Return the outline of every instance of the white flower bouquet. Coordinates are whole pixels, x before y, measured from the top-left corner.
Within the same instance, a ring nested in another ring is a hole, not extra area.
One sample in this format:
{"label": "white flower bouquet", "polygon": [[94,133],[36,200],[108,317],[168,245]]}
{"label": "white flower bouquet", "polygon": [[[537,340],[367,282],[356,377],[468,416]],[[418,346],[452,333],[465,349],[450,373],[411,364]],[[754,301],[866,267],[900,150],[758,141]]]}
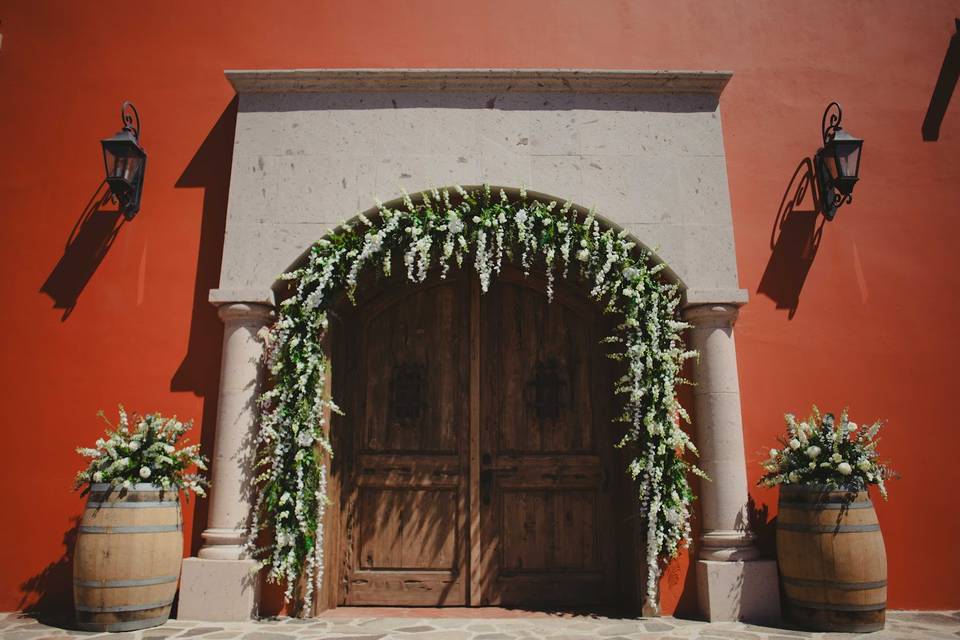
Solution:
{"label": "white flower bouquet", "polygon": [[170,490],[191,490],[201,497],[206,495],[205,488],[210,485],[200,474],[187,471],[192,468],[206,470],[206,458],[199,453],[199,444],[188,445],[183,436],[192,426],[192,421],[184,423],[175,418],[166,418],[158,413],[130,417],[120,404],[118,425],[111,424],[102,411],[98,413],[109,426],[104,437],[97,440],[93,448],[79,447],[76,452],[90,460],[87,466],[76,475],[75,488],[83,488],[82,496],[89,492],[91,484],[107,483],[120,490],[130,490],[137,483],[149,483]]}
{"label": "white flower bouquet", "polygon": [[770,450],[768,459],[761,464],[766,472],[758,484],[769,487],[780,485],[820,485],[841,490],[862,491],[872,484],[877,485],[882,497],[887,498],[886,480],[896,475],[885,463],[880,462],[876,449],[882,424],[879,420],[868,427],[861,427],[849,420],[846,408],[837,420],[833,414],[822,414],[815,405],[808,420],[798,422],[793,414],[785,414],[787,431],[785,437],[779,439],[783,448]]}

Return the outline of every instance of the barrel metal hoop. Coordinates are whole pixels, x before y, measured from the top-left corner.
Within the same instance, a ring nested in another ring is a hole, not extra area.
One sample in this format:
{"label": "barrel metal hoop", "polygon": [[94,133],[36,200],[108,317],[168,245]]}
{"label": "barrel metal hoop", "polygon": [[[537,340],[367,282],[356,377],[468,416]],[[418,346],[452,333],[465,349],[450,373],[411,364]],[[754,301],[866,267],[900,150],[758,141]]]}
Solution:
{"label": "barrel metal hoop", "polygon": [[141,611],[166,607],[172,605],[172,599],[166,601],[142,604],[130,605],[122,605],[103,607],[94,607],[82,605],[76,605],[76,610],[82,612],[105,613]]}
{"label": "barrel metal hoop", "polygon": [[803,608],[832,611],[849,611],[853,612],[864,611],[877,611],[886,609],[886,602],[867,604],[838,604],[814,602],[798,600],[787,596],[786,599],[789,605]]}
{"label": "barrel metal hoop", "polygon": [[782,579],[785,585],[800,587],[818,587],[825,586],[826,588],[846,591],[867,590],[882,588],[887,586],[887,581],[883,580],[870,582],[843,582],[823,580],[805,579],[783,576]]}
{"label": "barrel metal hoop", "polygon": [[77,626],[84,631],[111,632],[129,631],[158,626],[163,624],[168,621],[169,616],[161,616],[147,619],[105,623],[101,622],[78,622]]}
{"label": "barrel metal hoop", "polygon": [[856,509],[864,509],[873,508],[873,502],[869,501],[848,503],[836,502],[821,502],[817,503],[811,502],[799,502],[781,501],[780,505],[781,509],[785,508],[803,510],[821,510],[828,509],[833,510]]}
{"label": "barrel metal hoop", "polygon": [[181,524],[174,525],[154,525],[132,526],[104,526],[82,525],[78,528],[80,533],[93,533],[97,534],[122,533],[132,533],[136,534],[143,533],[153,533],[181,531]]}
{"label": "barrel metal hoop", "polygon": [[86,509],[115,508],[168,508],[176,504],[176,501],[136,501],[132,502],[87,502]]}
{"label": "barrel metal hoop", "polygon": [[130,587],[147,586],[163,584],[174,583],[178,580],[178,576],[174,575],[139,579],[115,580],[74,580],[74,584],[81,587],[102,588],[111,588]]}
{"label": "barrel metal hoop", "polygon": [[848,533],[871,532],[880,531],[880,524],[852,525],[811,525],[795,523],[777,523],[778,529],[786,531],[812,533]]}

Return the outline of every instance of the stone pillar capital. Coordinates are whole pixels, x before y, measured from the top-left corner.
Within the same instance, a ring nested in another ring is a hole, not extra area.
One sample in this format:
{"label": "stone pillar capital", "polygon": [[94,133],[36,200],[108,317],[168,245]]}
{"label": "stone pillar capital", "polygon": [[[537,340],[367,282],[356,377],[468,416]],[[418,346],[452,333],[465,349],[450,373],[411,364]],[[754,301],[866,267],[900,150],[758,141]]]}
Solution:
{"label": "stone pillar capital", "polygon": [[735,324],[739,314],[739,304],[716,303],[689,305],[683,309],[683,318],[696,327],[729,328]]}
{"label": "stone pillar capital", "polygon": [[271,323],[275,315],[273,306],[261,303],[241,302],[219,302],[214,304],[218,307],[218,315],[225,324],[231,323],[240,324],[257,324],[262,326]]}

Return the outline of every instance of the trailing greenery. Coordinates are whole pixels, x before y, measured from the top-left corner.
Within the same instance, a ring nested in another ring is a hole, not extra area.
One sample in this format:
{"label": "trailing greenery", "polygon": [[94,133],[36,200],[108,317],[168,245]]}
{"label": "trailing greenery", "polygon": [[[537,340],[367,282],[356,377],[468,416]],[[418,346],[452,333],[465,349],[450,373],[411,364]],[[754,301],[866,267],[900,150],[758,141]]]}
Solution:
{"label": "trailing greenery", "polygon": [[[424,193],[415,201],[405,194],[401,206],[393,208],[378,203],[379,214],[373,221],[360,214],[354,225],[345,224],[310,248],[304,265],[281,277],[291,282],[292,295],[280,303],[278,321],[263,334],[266,361],[273,385],[259,397],[261,411],[256,468],[258,492],[249,536],[252,553],[268,568],[271,581],[286,581],[286,599],[299,595],[309,616],[314,592],[323,580],[323,517],[327,502],[326,460],[333,455],[329,434],[329,414],[341,412],[326,390],[331,368],[322,345],[328,326],[327,308],[338,291],[345,291],[352,301],[360,272],[371,265],[389,276],[394,256],[402,256],[408,280],[423,283],[431,268],[440,268],[441,277],[470,258],[484,293],[506,259],[516,263],[528,274],[534,268],[546,272],[548,297],[552,298],[555,277],[579,276],[591,284],[590,295],[621,319],[614,332],[603,341],[610,346],[610,357],[624,362],[625,373],[612,391],[624,397],[621,421],[626,424],[620,444],[633,453],[628,470],[636,482],[647,531],[648,596],[654,602],[661,568],[690,538],[690,505],[693,498],[687,472],[702,474],[684,455],[697,450],[679,423],[690,419],[675,397],[683,361],[697,354],[684,348],[681,333],[688,326],[678,319],[679,288],[657,275],[665,267],[634,246],[625,235],[603,227],[593,214],[580,214],[568,203],[531,201],[523,190],[517,200],[486,188],[469,192],[458,188]],[[265,528],[273,533],[265,547],[256,547],[257,534]]]}
{"label": "trailing greenery", "polygon": [[782,484],[822,485],[845,490],[860,491],[872,484],[877,485],[883,498],[887,498],[885,481],[895,475],[888,466],[880,461],[876,449],[882,424],[879,420],[868,427],[860,427],[849,419],[847,409],[843,410],[838,421],[830,412],[823,416],[815,405],[810,418],[798,423],[794,415],[785,413],[787,432],[780,440],[783,449],[770,449],[770,458],[762,463],[766,473],[758,483],[770,487]]}
{"label": "trailing greenery", "polygon": [[77,474],[75,488],[83,488],[83,495],[89,492],[91,484],[108,483],[119,490],[128,490],[138,483],[148,483],[172,490],[191,490],[202,496],[206,495],[205,488],[210,485],[200,474],[188,472],[191,467],[206,471],[206,458],[199,453],[200,444],[188,445],[186,440],[181,441],[185,433],[192,428],[192,422],[182,422],[175,417],[167,418],[158,413],[133,416],[133,425],[124,407],[120,404],[118,425],[112,425],[101,410],[98,414],[110,428],[105,431],[105,438],[98,438],[93,448],[79,447],[76,452],[90,459],[86,468]]}

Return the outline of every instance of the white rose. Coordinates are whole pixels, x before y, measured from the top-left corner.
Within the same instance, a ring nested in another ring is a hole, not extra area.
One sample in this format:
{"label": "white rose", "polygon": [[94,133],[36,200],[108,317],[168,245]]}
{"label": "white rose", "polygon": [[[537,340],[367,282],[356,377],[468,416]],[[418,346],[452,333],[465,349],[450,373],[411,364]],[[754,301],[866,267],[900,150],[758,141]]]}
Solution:
{"label": "white rose", "polygon": [[302,447],[308,447],[313,443],[314,439],[313,435],[310,431],[305,429],[299,432],[297,436],[297,440],[298,444]]}
{"label": "white rose", "polygon": [[811,461],[808,465],[809,468],[811,469],[815,469],[816,467],[816,463],[812,462]]}
{"label": "white rose", "polygon": [[151,475],[151,471],[149,467],[145,466],[140,468],[139,473],[140,477],[144,479],[148,479]]}
{"label": "white rose", "polygon": [[102,482],[103,478],[103,476],[102,472],[98,471],[94,473],[92,477],[93,481],[93,482],[98,483]]}
{"label": "white rose", "polygon": [[460,218],[453,214],[452,213],[448,221],[448,231],[452,234],[456,234],[461,233],[464,227],[463,223]]}
{"label": "white rose", "polygon": [[137,440],[133,440],[129,443],[128,447],[130,451],[135,452],[140,449],[140,444]]}
{"label": "white rose", "polygon": [[816,459],[819,455],[821,453],[821,449],[815,445],[811,445],[813,446],[808,447],[805,452],[808,457],[812,459]]}
{"label": "white rose", "polygon": [[775,459],[779,454],[780,453],[778,449],[771,448],[769,452],[769,455],[771,459]]}
{"label": "white rose", "polygon": [[623,276],[628,280],[633,280],[639,276],[639,272],[636,268],[631,266],[623,270]]}
{"label": "white rose", "polygon": [[835,463],[839,463],[843,460],[842,456],[838,453],[834,453],[831,457],[831,460]]}
{"label": "white rose", "polygon": [[164,448],[165,453],[170,454],[174,453],[175,449],[174,445],[170,444],[165,444],[163,448]]}
{"label": "white rose", "polygon": [[795,471],[791,471],[788,475],[788,480],[792,483],[796,483],[799,481],[800,477],[799,473]]}
{"label": "white rose", "polygon": [[516,212],[515,217],[515,221],[519,224],[523,224],[527,220],[528,216],[527,211],[522,208]]}
{"label": "white rose", "polygon": [[863,460],[859,462],[857,466],[861,471],[866,472],[870,469],[871,465],[871,463],[867,460]]}
{"label": "white rose", "polygon": [[852,471],[852,468],[849,463],[843,462],[837,465],[837,471],[844,475],[850,475]]}
{"label": "white rose", "polygon": [[577,259],[582,262],[587,262],[590,258],[590,251],[586,249],[582,249],[577,252]]}
{"label": "white rose", "polygon": [[789,447],[794,450],[796,450],[800,448],[801,444],[799,440],[795,438],[794,438],[789,441]]}
{"label": "white rose", "polygon": [[853,422],[849,422],[848,424],[848,428],[850,432],[854,432],[858,429],[858,425],[857,424]]}

